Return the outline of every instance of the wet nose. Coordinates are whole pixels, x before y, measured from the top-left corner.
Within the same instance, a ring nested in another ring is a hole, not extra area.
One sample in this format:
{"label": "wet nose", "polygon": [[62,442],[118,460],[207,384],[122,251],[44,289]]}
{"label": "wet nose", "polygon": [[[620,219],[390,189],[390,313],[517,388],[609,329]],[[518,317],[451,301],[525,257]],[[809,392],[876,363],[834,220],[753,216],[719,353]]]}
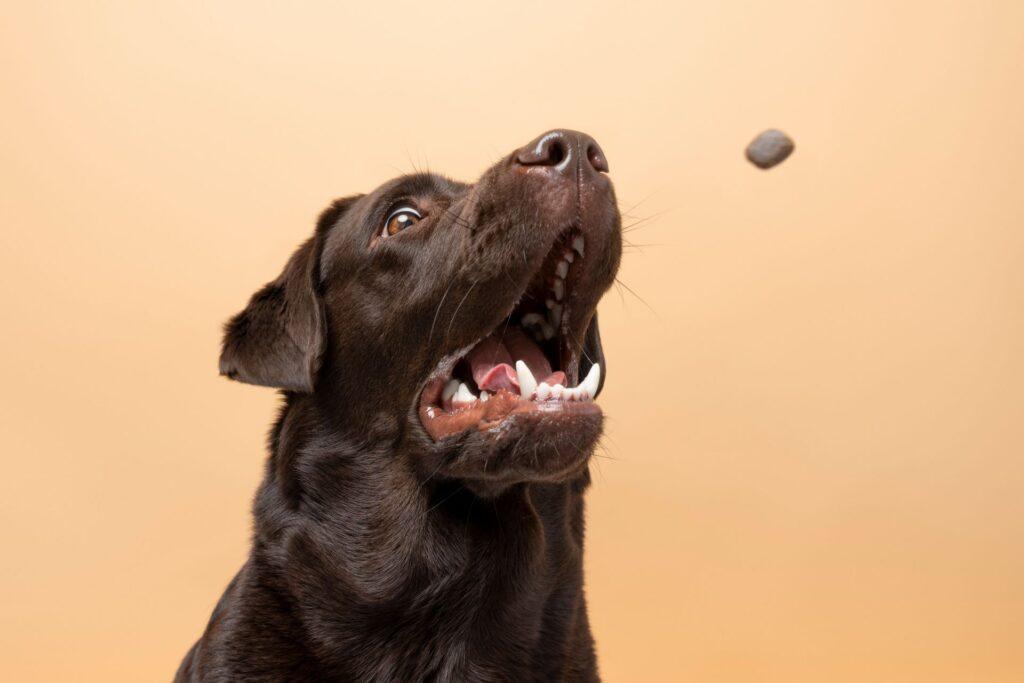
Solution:
{"label": "wet nose", "polygon": [[585,176],[597,173],[607,173],[609,169],[607,160],[602,149],[592,137],[581,132],[564,129],[556,129],[541,135],[520,149],[515,156],[515,161],[519,166],[534,167],[548,167],[562,174],[573,176],[580,170]]}

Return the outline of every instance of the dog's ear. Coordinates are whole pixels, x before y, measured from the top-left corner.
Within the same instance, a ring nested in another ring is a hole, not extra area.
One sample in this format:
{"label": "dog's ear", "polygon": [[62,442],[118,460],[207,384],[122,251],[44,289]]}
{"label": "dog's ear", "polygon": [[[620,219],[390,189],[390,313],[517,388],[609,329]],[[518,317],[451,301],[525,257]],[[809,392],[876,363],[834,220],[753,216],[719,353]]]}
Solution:
{"label": "dog's ear", "polygon": [[580,362],[579,377],[584,378],[595,363],[600,363],[600,379],[597,392],[593,398],[600,394],[607,376],[607,367],[600,336],[597,311],[595,311],[585,335],[582,356]]}
{"label": "dog's ear", "polygon": [[314,378],[318,369],[324,338],[323,312],[315,287],[317,239],[313,237],[300,246],[277,279],[267,284],[253,295],[245,309],[230,319],[226,325],[220,360],[220,374],[243,382],[301,392],[312,392]]}
{"label": "dog's ear", "polygon": [[325,235],[357,197],[349,197],[334,202],[319,218],[315,235],[302,244],[289,260],[282,273],[252,296],[246,308],[227,322],[219,361],[220,374],[242,382],[300,392],[312,392],[326,341],[326,322],[319,290],[319,270],[320,254]]}

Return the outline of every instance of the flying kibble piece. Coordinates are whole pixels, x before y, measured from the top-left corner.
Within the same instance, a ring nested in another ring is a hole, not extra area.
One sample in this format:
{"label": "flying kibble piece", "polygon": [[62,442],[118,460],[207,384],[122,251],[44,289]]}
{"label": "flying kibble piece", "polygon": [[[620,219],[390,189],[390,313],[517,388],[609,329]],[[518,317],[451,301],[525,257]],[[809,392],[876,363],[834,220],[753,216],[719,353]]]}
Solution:
{"label": "flying kibble piece", "polygon": [[795,146],[793,140],[780,130],[770,129],[759,134],[746,148],[746,156],[749,161],[761,169],[769,169],[787,159],[793,151]]}

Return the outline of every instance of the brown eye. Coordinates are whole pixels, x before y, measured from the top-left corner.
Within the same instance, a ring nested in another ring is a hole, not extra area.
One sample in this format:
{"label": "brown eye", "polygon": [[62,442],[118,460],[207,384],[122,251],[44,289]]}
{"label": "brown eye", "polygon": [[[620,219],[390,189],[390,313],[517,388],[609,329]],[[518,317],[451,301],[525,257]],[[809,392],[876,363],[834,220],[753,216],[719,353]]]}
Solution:
{"label": "brown eye", "polygon": [[403,206],[391,212],[386,219],[384,227],[382,231],[382,236],[392,236],[418,222],[422,217],[420,213],[411,207]]}

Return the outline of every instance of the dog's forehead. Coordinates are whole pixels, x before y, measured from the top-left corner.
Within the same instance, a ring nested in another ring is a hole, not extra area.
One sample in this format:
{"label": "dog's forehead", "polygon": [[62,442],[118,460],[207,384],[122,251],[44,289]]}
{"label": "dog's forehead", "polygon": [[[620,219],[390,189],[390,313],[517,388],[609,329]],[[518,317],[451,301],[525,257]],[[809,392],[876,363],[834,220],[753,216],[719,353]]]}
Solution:
{"label": "dog's forehead", "polygon": [[365,209],[371,211],[378,203],[408,199],[412,200],[424,198],[444,199],[456,197],[466,192],[470,186],[435,173],[418,173],[401,176],[384,183],[368,195]]}

